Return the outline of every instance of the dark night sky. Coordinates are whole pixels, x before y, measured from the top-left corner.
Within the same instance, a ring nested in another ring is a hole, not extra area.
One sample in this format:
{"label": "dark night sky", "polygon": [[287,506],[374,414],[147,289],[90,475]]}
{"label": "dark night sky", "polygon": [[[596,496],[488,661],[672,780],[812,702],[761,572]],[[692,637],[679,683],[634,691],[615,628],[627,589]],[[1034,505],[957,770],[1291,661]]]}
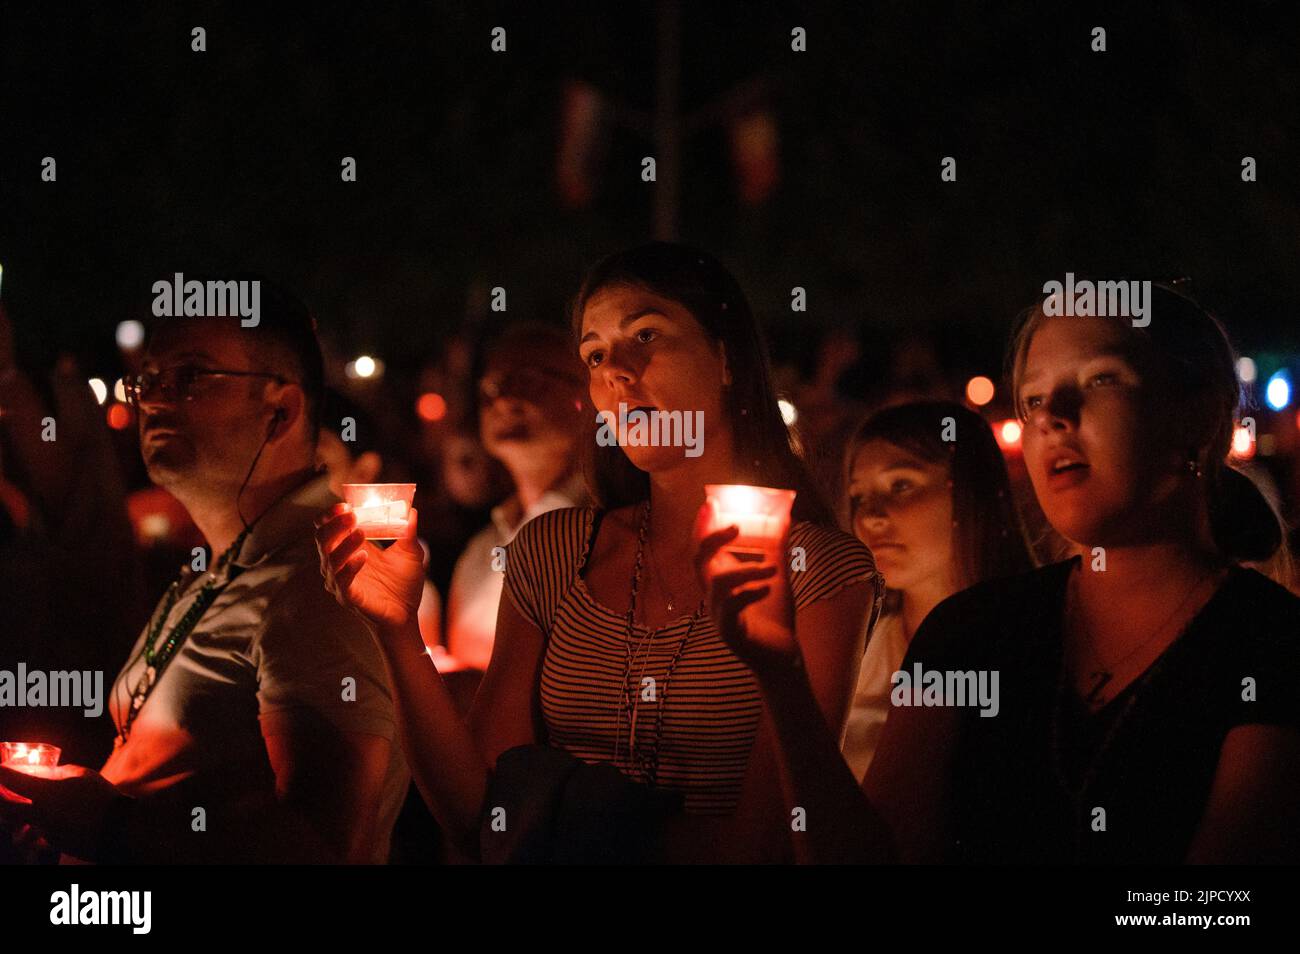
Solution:
{"label": "dark night sky", "polygon": [[[0,256],[6,268],[4,295],[32,358],[71,348],[90,366],[111,374],[115,323],[148,310],[150,283],[177,270],[253,269],[284,280],[315,307],[325,333],[345,347],[370,349],[396,365],[433,352],[444,333],[475,313],[470,286],[506,285],[513,315],[556,319],[586,262],[650,235],[650,188],[639,180],[639,159],[653,148],[628,130],[612,133],[595,203],[580,213],[561,208],[554,183],[559,91],[566,78],[584,77],[635,109],[653,105],[654,6],[487,2],[470,5],[341,5],[291,17],[212,6],[8,4],[0,15]],[[938,336],[960,369],[995,371],[1011,317],[1050,278],[1072,271],[1156,279],[1189,273],[1247,350],[1300,351],[1300,148],[1300,76],[1290,4],[1119,4],[1063,14],[1040,3],[891,3],[869,9],[773,3],[684,5],[682,103],[690,111],[748,77],[764,76],[780,126],[782,182],[764,206],[739,203],[721,129],[702,129],[685,144],[681,233],[732,263],[778,342],[811,339],[802,329],[849,323],[882,344],[919,331]],[[789,313],[790,286],[808,287],[810,314]],[[958,183],[939,181],[939,158],[958,158]],[[1108,52],[1089,51],[1091,26],[1108,28]],[[490,29],[507,27],[509,53],[490,52]],[[790,52],[789,30],[807,27],[809,52]],[[341,156],[357,157],[358,182],[340,182]],[[57,157],[58,182],[40,182],[40,159]],[[190,52],[190,30],[206,27],[208,52]],[[1259,182],[1241,182],[1240,160],[1255,156]]]}

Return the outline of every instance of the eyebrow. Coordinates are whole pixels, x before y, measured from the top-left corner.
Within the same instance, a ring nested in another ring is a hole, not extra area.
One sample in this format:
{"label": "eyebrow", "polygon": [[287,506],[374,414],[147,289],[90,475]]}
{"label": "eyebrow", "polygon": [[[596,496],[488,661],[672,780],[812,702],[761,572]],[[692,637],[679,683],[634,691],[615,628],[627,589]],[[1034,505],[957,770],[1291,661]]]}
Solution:
{"label": "eyebrow", "polygon": [[[171,357],[173,365],[177,363],[196,360],[210,364],[216,364],[215,359],[207,353],[200,351],[185,351],[169,357]],[[159,363],[157,356],[152,355],[148,355],[145,360],[156,365]]]}
{"label": "eyebrow", "polygon": [[[641,318],[652,314],[667,318],[668,316],[658,309],[653,307],[648,307],[629,314],[620,320],[619,325],[619,329],[621,330],[631,323]],[[579,344],[584,343],[590,339],[598,337],[594,331],[590,331],[581,338]]]}
{"label": "eyebrow", "polygon": [[[879,473],[886,473],[898,470],[909,470],[924,473],[925,467],[913,460],[903,459],[896,459],[880,468]],[[850,487],[854,486],[860,483],[869,483],[865,479],[861,479],[856,477],[850,477]]]}
{"label": "eyebrow", "polygon": [[[1136,367],[1133,358],[1132,351],[1119,345],[1113,345],[1104,348],[1076,363],[1075,367],[1081,367],[1093,361],[1105,358],[1113,358],[1125,361],[1131,366]],[[1021,380],[1021,386],[1035,378],[1041,371],[1035,370],[1032,374],[1027,368]]]}

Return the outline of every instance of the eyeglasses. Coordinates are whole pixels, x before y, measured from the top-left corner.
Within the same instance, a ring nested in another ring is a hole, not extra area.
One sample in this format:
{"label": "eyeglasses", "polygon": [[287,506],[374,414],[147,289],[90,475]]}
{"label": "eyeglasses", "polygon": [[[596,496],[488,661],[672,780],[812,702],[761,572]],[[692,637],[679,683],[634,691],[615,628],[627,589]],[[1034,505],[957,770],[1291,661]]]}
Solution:
{"label": "eyeglasses", "polygon": [[136,406],[151,399],[156,391],[164,401],[172,403],[194,400],[197,383],[203,378],[214,377],[258,377],[271,379],[280,384],[292,383],[280,375],[266,372],[200,368],[187,365],[165,368],[157,372],[145,372],[125,377],[123,383],[129,405]]}

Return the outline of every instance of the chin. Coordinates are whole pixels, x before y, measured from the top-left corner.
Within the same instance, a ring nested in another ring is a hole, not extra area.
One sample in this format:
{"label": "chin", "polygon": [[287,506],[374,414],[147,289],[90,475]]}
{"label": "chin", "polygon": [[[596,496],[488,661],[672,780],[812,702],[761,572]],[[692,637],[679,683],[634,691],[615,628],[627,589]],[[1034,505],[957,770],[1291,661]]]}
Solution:
{"label": "chin", "polygon": [[166,487],[183,482],[192,469],[188,461],[175,460],[173,455],[162,453],[155,453],[151,457],[147,457],[145,461],[146,470],[151,481],[157,486]]}
{"label": "chin", "polygon": [[872,555],[875,563],[880,572],[886,577],[891,587],[898,588],[895,584],[895,580],[904,580],[908,575],[906,566],[872,549]]}
{"label": "chin", "polygon": [[885,580],[885,584],[889,589],[904,592],[915,586],[917,580],[915,574],[909,573],[906,568],[893,566],[887,562],[877,562],[877,568]]}
{"label": "chin", "polygon": [[1131,506],[1118,506],[1113,502],[1077,500],[1066,506],[1058,506],[1043,510],[1050,526],[1060,535],[1080,547],[1089,548],[1099,546],[1119,546],[1133,538],[1147,517],[1143,512],[1134,510]]}
{"label": "chin", "polygon": [[672,447],[666,446],[656,447],[648,446],[630,447],[624,446],[622,450],[634,466],[648,473],[672,469],[679,466],[685,461],[699,460],[686,456],[682,447]]}
{"label": "chin", "polygon": [[1097,520],[1096,515],[1075,515],[1073,519],[1059,518],[1055,519],[1049,518],[1050,525],[1058,534],[1069,542],[1085,551],[1085,556],[1089,556],[1091,548],[1119,545],[1120,541],[1113,528]]}

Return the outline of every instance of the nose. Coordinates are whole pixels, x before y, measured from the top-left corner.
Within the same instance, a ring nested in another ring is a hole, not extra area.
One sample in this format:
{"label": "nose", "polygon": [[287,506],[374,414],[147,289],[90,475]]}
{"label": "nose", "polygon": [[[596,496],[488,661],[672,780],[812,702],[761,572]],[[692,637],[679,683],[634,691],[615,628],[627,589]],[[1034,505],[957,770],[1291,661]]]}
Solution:
{"label": "nose", "polygon": [[[140,412],[146,412],[153,408],[170,408],[175,407],[177,403],[168,390],[159,384],[155,384],[140,391],[135,397],[133,402]],[[141,413],[142,418],[146,415]]]}
{"label": "nose", "polygon": [[1036,429],[1043,433],[1077,428],[1082,397],[1077,388],[1069,387],[1061,387],[1053,390],[1040,405],[1030,414],[1030,421]]}
{"label": "nose", "polygon": [[880,494],[873,493],[866,496],[859,508],[856,517],[864,526],[877,530],[883,529],[889,518],[884,505],[884,497]]}
{"label": "nose", "polygon": [[156,427],[171,429],[179,428],[182,422],[178,419],[180,415],[174,414],[175,408],[161,403],[153,404],[142,403],[137,406],[137,426],[139,434],[143,435],[147,430]]}
{"label": "nose", "polygon": [[622,348],[615,344],[610,350],[601,368],[603,379],[607,387],[614,390],[621,388],[625,389],[636,382],[638,375],[636,370],[627,359]]}
{"label": "nose", "polygon": [[483,402],[484,409],[494,413],[510,416],[518,416],[523,414],[526,402],[518,396],[511,394],[499,394]]}

